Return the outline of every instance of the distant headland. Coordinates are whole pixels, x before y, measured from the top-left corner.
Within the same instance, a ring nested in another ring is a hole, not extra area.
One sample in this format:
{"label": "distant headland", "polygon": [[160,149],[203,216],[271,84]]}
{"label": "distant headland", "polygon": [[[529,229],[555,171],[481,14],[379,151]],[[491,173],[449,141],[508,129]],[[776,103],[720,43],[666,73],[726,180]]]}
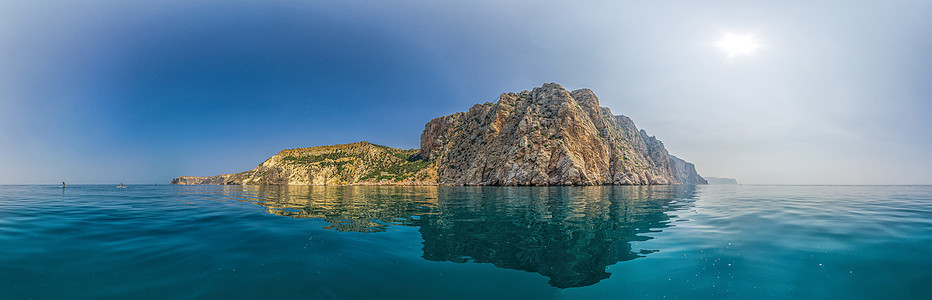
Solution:
{"label": "distant headland", "polygon": [[738,183],[736,179],[734,178],[730,178],[708,177],[703,177],[707,180],[708,184],[719,185],[737,185]]}
{"label": "distant headland", "polygon": [[549,83],[529,91],[502,94],[496,103],[477,104],[467,111],[436,118],[427,123],[420,139],[420,149],[404,150],[365,142],[284,150],[268,159],[251,171],[206,177],[182,176],[172,180],[172,184],[260,185],[600,185],[708,184],[706,180],[697,174],[694,165],[668,153],[661,141],[637,128],[631,119],[622,115],[613,115],[608,108],[599,106],[599,99],[588,89],[569,91],[555,83]]}

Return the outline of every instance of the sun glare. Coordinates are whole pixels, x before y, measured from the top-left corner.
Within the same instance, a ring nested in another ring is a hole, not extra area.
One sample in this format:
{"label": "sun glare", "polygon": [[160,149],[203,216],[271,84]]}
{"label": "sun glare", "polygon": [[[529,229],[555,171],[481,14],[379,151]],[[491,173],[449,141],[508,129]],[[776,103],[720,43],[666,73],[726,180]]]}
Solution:
{"label": "sun glare", "polygon": [[733,58],[737,56],[749,56],[762,47],[755,39],[754,34],[745,34],[741,35],[732,33],[725,33],[714,45],[727,54],[729,58]]}

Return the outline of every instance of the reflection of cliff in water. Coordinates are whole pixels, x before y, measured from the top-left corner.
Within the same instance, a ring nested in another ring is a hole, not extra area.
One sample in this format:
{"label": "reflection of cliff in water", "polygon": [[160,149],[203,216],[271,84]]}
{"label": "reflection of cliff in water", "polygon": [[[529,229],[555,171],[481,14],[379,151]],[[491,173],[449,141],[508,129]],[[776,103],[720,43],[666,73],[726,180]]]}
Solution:
{"label": "reflection of cliff in water", "polygon": [[298,218],[319,218],[331,224],[325,228],[343,231],[374,232],[383,231],[390,225],[418,226],[424,240],[423,259],[441,261],[490,263],[498,267],[539,273],[550,278],[550,285],[561,288],[592,285],[610,276],[605,268],[620,261],[635,259],[654,251],[650,250],[633,250],[631,243],[651,239],[642,234],[666,227],[670,221],[669,211],[691,203],[696,194],[694,186],[602,186],[580,187],[389,187],[354,186],[340,187],[269,186],[265,187],[244,187],[246,200],[268,207],[269,213]]}
{"label": "reflection of cliff in water", "polygon": [[268,207],[268,213],[296,218],[318,218],[331,224],[324,228],[342,231],[369,232],[379,232],[391,225],[416,226],[420,218],[434,210],[437,199],[437,186],[427,186],[402,187],[396,186],[243,186],[252,195],[245,197],[248,201]]}
{"label": "reflection of cliff in water", "polygon": [[423,216],[420,231],[424,240],[423,257],[428,260],[441,261],[491,263],[498,267],[536,272],[550,278],[550,285],[562,288],[592,285],[609,276],[605,268],[620,261],[630,260],[652,251],[632,251],[631,241],[644,241],[651,238],[639,234],[667,226],[670,217],[665,213],[673,200],[692,198],[694,187],[635,187],[605,186],[601,187],[501,188],[475,188],[464,190],[443,190],[439,193],[438,214]]}

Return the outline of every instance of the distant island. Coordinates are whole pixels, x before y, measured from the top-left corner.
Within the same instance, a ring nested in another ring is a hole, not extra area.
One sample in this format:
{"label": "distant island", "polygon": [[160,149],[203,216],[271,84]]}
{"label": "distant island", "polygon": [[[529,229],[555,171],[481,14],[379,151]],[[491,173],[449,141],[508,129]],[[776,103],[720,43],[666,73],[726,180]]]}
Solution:
{"label": "distant island", "polygon": [[638,185],[707,184],[707,180],[697,174],[694,165],[669,154],[661,141],[637,128],[631,119],[622,115],[613,115],[608,108],[599,106],[599,100],[590,89],[568,91],[557,83],[549,83],[529,91],[502,94],[496,103],[477,104],[467,111],[436,118],[427,123],[420,139],[420,149],[398,149],[365,142],[283,150],[250,171],[206,177],[182,176],[172,180],[172,184],[252,185],[531,185],[536,186],[559,185]]}
{"label": "distant island", "polygon": [[710,185],[737,185],[738,183],[736,179],[734,178],[730,178],[708,177],[704,177]]}

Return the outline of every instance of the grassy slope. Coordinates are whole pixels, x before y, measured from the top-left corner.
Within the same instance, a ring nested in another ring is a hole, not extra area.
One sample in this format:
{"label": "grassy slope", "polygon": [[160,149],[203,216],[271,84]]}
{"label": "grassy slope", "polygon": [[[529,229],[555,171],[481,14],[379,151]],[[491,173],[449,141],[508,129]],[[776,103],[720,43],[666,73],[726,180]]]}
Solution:
{"label": "grassy slope", "polygon": [[435,181],[429,169],[435,168],[435,163],[416,158],[417,149],[407,150],[372,144],[367,142],[285,150],[278,155],[281,163],[287,165],[303,165],[313,169],[332,169],[334,177],[343,178],[353,178],[347,183],[370,182],[376,183],[387,181],[391,182],[416,181]]}

